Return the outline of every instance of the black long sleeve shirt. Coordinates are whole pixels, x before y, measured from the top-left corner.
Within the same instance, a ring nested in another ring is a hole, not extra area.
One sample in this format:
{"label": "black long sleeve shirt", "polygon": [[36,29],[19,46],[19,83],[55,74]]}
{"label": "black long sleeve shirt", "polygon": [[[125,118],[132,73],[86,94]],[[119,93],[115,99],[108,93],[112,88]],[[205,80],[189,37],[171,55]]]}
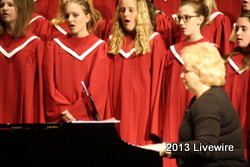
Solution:
{"label": "black long sleeve shirt", "polygon": [[179,143],[171,143],[167,149],[171,149],[173,157],[177,158],[177,164],[181,167],[212,167],[217,166],[224,167],[222,166],[233,167],[247,167],[247,162],[244,158],[244,151],[242,141],[242,130],[238,116],[232,104],[223,88],[219,87],[212,87],[196,100],[195,98],[191,101],[189,109],[185,112],[185,117],[179,129]]}

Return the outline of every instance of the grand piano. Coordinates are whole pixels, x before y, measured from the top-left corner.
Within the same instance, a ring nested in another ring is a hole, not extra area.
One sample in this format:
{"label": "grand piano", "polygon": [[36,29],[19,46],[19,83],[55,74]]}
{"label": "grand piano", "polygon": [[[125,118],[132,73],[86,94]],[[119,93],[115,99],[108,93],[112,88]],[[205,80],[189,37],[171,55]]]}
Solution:
{"label": "grand piano", "polygon": [[77,166],[88,167],[162,167],[162,159],[157,152],[143,149],[124,142],[119,136],[115,128],[115,123],[105,122],[107,123],[67,123],[55,124],[51,123],[43,124],[0,124],[0,141],[1,145],[0,150],[0,163],[9,166],[14,166],[51,167],[73,167]]}

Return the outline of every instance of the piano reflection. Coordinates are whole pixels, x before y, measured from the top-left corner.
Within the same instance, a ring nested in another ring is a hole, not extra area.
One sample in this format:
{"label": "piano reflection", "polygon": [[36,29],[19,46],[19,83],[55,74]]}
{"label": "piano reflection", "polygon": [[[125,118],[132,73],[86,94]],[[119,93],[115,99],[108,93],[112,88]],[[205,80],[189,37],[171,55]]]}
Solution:
{"label": "piano reflection", "polygon": [[0,154],[1,164],[6,164],[6,166],[12,166],[16,165],[20,166],[45,167],[71,167],[75,166],[90,167],[162,167],[162,159],[157,152],[143,149],[129,144],[123,141],[118,135],[115,128],[115,123],[109,122],[100,122],[92,121],[84,123],[72,123],[50,124],[0,124],[0,141],[1,145],[0,150]]}

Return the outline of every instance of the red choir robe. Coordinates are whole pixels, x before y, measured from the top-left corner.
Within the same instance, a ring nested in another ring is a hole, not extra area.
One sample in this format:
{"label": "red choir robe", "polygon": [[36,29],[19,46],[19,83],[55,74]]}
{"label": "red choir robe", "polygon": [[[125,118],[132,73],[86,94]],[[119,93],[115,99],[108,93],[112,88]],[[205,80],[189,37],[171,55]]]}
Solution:
{"label": "red choir robe", "polygon": [[51,30],[50,26],[51,26],[50,22],[42,16],[36,13],[33,13],[31,21],[29,22],[28,31],[36,35],[42,39],[44,41],[45,41],[49,38],[49,34],[51,34]]}
{"label": "red choir robe", "polygon": [[153,112],[158,112],[160,92],[160,88],[163,68],[163,60],[166,49],[161,36],[156,32],[151,35],[150,42],[151,50],[149,53],[142,55],[135,55],[135,49],[131,44],[134,37],[126,34],[126,44],[117,55],[111,55],[110,75],[109,80],[110,86],[109,93],[111,110],[115,118],[121,121],[117,128],[119,134],[122,139],[129,143],[139,145],[144,145],[148,143],[152,143],[150,136],[150,126],[159,126],[157,124],[153,125],[151,119]]}
{"label": "red choir robe", "polygon": [[34,0],[39,14],[43,16],[50,21],[51,20],[54,18],[55,18],[58,8],[59,2],[59,0]]}
{"label": "red choir robe", "polygon": [[154,5],[158,8],[162,10],[167,16],[170,16],[178,11],[179,5],[180,5],[180,1],[178,0],[154,0]]}
{"label": "red choir robe", "polygon": [[[223,55],[230,53],[231,49],[231,45],[229,39],[231,34],[232,28],[231,23],[228,17],[229,16],[224,15],[222,12],[214,10],[211,14],[210,17],[210,22],[205,25],[205,26],[201,28],[201,32],[204,37],[208,39],[212,42],[216,44],[220,49],[220,51],[222,55],[223,58],[225,56]],[[179,35],[177,32],[176,39],[177,37],[176,41],[184,41],[186,37],[183,35],[181,31],[179,31]],[[171,16],[174,18],[176,15]]]}
{"label": "red choir robe", "polygon": [[168,48],[175,43],[175,37],[177,32],[176,31],[178,26],[172,18],[173,17],[170,17],[163,12],[159,10],[157,10],[156,13],[156,19],[155,17],[156,26],[155,31],[159,32],[161,34],[166,46],[166,48]]}
{"label": "red choir robe", "polygon": [[[248,152],[248,160],[250,163],[250,85],[249,87],[248,89],[247,93],[248,91],[247,104],[247,120],[246,125],[248,125],[247,128],[248,130],[247,134],[248,142],[247,140],[248,148],[247,146]],[[250,80],[249,78],[248,83],[249,86],[250,84]]]}
{"label": "red choir robe", "polygon": [[98,21],[97,24],[95,31],[93,33],[98,37],[104,40],[108,40],[108,38],[110,35],[113,24],[113,20],[109,20],[109,21],[102,19]]}
{"label": "red choir robe", "polygon": [[64,22],[59,25],[51,24],[50,23],[49,30],[49,35],[47,40],[53,40],[55,38],[66,35],[70,33],[70,30],[67,24],[65,23],[67,22]]}
{"label": "red choir robe", "polygon": [[236,21],[236,20],[239,16],[241,12],[241,7],[242,5],[241,0],[216,0],[217,6],[219,11],[221,11],[226,14],[229,18],[231,23],[237,22]]}
{"label": "red choir robe", "polygon": [[107,46],[105,42],[91,34],[82,38],[71,37],[70,35],[62,36],[51,41],[47,42],[45,50],[44,67],[44,80],[46,91],[45,105],[46,107],[46,118],[47,122],[61,122],[61,111],[67,110],[78,120],[91,120],[87,113],[85,106],[85,100],[83,94],[83,87],[80,81],[84,81],[85,85],[92,96],[101,120],[111,117],[105,110],[108,88],[109,59],[107,55]]}
{"label": "red choir robe", "polygon": [[249,154],[249,149],[247,152],[247,144],[249,128],[249,123],[247,119],[248,115],[250,111],[246,109],[248,104],[247,101],[249,97],[250,99],[249,89],[250,91],[249,79],[250,81],[250,70],[240,70],[242,67],[242,61],[245,55],[246,56],[250,56],[250,55],[246,55],[240,54],[239,55],[235,55],[230,58],[226,66],[226,83],[224,86],[225,89],[228,94],[229,97],[233,104],[233,105],[238,113],[243,130],[243,135],[245,150],[246,154]]}
{"label": "red choir robe", "polygon": [[[184,85],[183,80],[180,76],[183,70],[183,62],[180,53],[184,47],[203,42],[210,42],[208,39],[204,38],[194,42],[189,42],[183,41],[171,46],[169,50],[167,51],[165,65],[163,75],[162,89],[161,96],[162,114],[161,112],[159,117],[158,115],[153,116],[153,125],[156,122],[162,123],[162,125],[159,125],[160,129],[152,129],[152,133],[157,135],[161,137],[163,141],[168,142],[178,142],[178,135],[179,127],[184,117],[184,114],[194,94],[187,90],[186,90]],[[176,160],[172,159],[164,158],[163,161],[164,166],[169,166],[173,167],[176,166]]]}
{"label": "red choir robe", "polygon": [[216,44],[220,49],[223,55],[222,56],[231,52],[231,49],[229,39],[231,34],[232,28],[231,23],[228,17],[221,12],[215,10],[211,12],[210,18],[210,22],[204,26],[201,30],[203,36],[208,39],[212,42]]}
{"label": "red choir robe", "polygon": [[5,33],[5,34],[0,35],[0,91],[0,124],[4,124],[8,123],[12,124],[27,123],[45,123],[44,104],[43,87],[42,68],[44,48],[44,43],[36,36],[30,33],[28,33],[23,37],[14,38],[10,35]]}
{"label": "red choir robe", "polygon": [[95,8],[96,9],[101,13],[102,18],[108,22],[109,21],[114,18],[115,12],[116,12],[116,8],[118,3],[118,0],[93,0],[93,5]]}

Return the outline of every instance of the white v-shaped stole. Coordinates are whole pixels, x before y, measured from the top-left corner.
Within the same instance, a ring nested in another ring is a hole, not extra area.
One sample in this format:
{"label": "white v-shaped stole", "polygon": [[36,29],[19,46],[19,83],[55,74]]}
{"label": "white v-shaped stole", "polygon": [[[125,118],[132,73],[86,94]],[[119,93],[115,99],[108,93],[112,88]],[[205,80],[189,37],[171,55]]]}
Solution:
{"label": "white v-shaped stole", "polygon": [[184,63],[181,57],[176,50],[174,45],[172,45],[171,44],[170,49],[175,57],[178,59],[176,60],[180,60],[179,61],[183,66],[184,64]]}
{"label": "white v-shaped stole", "polygon": [[68,34],[67,33],[62,27],[58,25],[54,25],[58,31],[59,31],[64,35]]}
{"label": "white v-shaped stole", "polygon": [[84,54],[79,55],[74,51],[65,45],[57,38],[54,39],[57,44],[64,50],[70,54],[74,57],[77,58],[77,59],[82,61],[83,59],[97,47],[102,43],[104,42],[104,41],[100,39],[101,40],[99,40],[94,44],[87,50],[83,53]]}
{"label": "white v-shaped stole", "polygon": [[222,14],[220,15],[225,15],[221,12],[217,11],[218,12],[214,12],[214,13],[210,15],[210,21],[209,19],[210,22],[219,15]]}
{"label": "white v-shaped stole", "polygon": [[[171,50],[173,54],[182,65],[184,65],[184,63],[181,57],[177,51],[176,50],[174,45],[171,45],[170,47],[170,51]],[[213,43],[210,44],[216,47],[217,45]]]}
{"label": "white v-shaped stole", "polygon": [[45,19],[43,16],[39,15],[37,16],[32,19],[31,20],[28,24],[29,25],[37,19],[40,18],[44,18]]}
{"label": "white v-shaped stole", "polygon": [[[133,48],[128,52],[123,51],[125,50],[120,49],[119,53],[124,57],[127,58],[129,58],[136,50],[137,49]],[[152,40],[155,36],[159,34],[160,33],[155,32],[150,36],[150,40]]]}
{"label": "white v-shaped stole", "polygon": [[33,36],[31,37],[24,42],[24,43],[17,47],[13,50],[11,52],[7,52],[4,48],[1,47],[3,46],[0,46],[0,52],[6,56],[8,58],[10,58],[25,47],[26,46],[33,40],[40,37],[34,36]]}
{"label": "white v-shaped stole", "polygon": [[245,70],[246,71],[245,67],[244,69],[240,69],[236,64],[230,57],[228,60],[229,64],[233,67],[238,74],[242,74]]}

